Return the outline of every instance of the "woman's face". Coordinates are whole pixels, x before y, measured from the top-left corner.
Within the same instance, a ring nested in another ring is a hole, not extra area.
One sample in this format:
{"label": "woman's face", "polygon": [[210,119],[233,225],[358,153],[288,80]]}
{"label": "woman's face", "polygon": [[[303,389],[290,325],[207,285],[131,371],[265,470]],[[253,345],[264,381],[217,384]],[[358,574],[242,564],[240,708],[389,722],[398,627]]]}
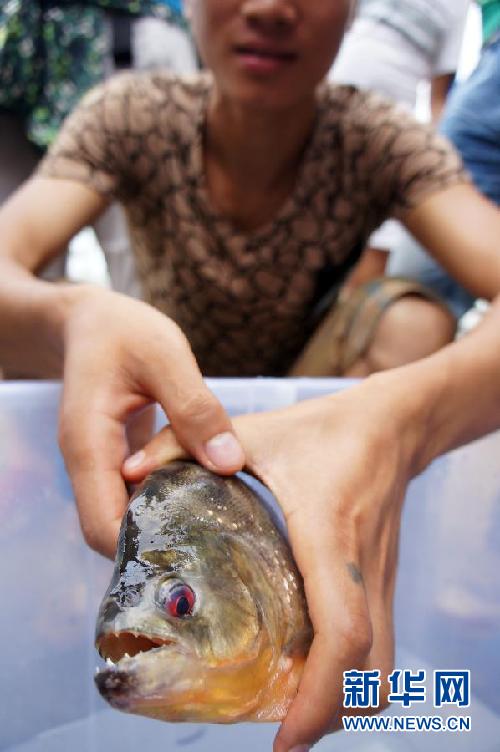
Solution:
{"label": "woman's face", "polygon": [[191,21],[193,33],[201,56],[207,67],[213,71],[219,92],[226,98],[242,105],[255,105],[261,108],[283,109],[311,98],[317,85],[326,74],[339,48],[350,10],[351,0],[186,0],[186,9]]}

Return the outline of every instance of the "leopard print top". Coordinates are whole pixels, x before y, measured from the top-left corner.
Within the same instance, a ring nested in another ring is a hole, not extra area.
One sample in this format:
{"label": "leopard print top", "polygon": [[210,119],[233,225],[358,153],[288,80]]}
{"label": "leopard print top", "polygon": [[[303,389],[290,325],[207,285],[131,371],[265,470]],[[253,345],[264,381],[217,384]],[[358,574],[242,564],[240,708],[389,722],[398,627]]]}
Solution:
{"label": "leopard print top", "polygon": [[318,113],[313,133],[305,150],[294,190],[273,220],[254,231],[242,232],[214,210],[205,183],[202,152],[206,107],[212,83],[209,73],[183,80],[162,72],[123,73],[89,93],[69,119],[38,170],[41,175],[81,181],[103,194],[117,197],[126,209],[140,279],[146,300],[178,322],[190,342],[203,374],[222,376],[284,375],[304,344],[309,332],[308,319],[321,289],[338,284],[372,231],[390,215],[397,217],[435,191],[466,180],[459,157],[443,139],[375,95],[347,87],[323,85],[318,92]]}

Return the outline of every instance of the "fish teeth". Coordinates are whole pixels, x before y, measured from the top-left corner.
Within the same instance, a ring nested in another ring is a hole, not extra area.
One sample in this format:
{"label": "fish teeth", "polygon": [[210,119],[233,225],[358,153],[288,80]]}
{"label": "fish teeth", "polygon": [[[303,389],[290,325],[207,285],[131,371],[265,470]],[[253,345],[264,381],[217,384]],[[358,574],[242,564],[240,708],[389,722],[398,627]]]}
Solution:
{"label": "fish teeth", "polygon": [[114,662],[108,657],[106,659],[106,665],[109,666],[114,666]]}

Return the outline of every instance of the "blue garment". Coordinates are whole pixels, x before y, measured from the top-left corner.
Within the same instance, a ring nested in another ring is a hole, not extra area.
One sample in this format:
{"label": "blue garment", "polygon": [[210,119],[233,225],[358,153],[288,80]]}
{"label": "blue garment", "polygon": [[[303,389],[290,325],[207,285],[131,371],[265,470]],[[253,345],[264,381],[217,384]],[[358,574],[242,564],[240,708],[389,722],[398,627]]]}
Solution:
{"label": "blue garment", "polygon": [[[500,37],[483,47],[478,65],[468,80],[457,86],[450,96],[439,130],[451,141],[460,153],[465,165],[478,189],[500,207]],[[416,242],[410,239],[390,257],[388,268],[388,275],[412,277],[427,285],[443,296],[456,314],[461,316],[472,304],[475,299],[447,274]]]}
{"label": "blue garment", "polygon": [[450,139],[462,156],[465,166],[471,174],[475,184],[480,191],[494,202],[500,206],[500,37],[494,42],[489,44],[483,49],[478,66],[467,81],[461,85],[452,93],[439,130]]}
{"label": "blue garment", "polygon": [[164,4],[174,13],[182,16],[183,10],[182,0],[157,0],[158,4]]}

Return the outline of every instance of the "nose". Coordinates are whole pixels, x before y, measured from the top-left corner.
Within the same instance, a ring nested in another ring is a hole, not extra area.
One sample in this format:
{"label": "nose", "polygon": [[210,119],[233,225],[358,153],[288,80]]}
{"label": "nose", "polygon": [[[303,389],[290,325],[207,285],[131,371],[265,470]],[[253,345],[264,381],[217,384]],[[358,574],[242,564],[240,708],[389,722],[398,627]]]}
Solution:
{"label": "nose", "polygon": [[285,31],[293,27],[296,23],[298,19],[298,10],[296,4],[293,0],[246,0],[242,5],[242,13],[249,24],[261,30],[275,32]]}

